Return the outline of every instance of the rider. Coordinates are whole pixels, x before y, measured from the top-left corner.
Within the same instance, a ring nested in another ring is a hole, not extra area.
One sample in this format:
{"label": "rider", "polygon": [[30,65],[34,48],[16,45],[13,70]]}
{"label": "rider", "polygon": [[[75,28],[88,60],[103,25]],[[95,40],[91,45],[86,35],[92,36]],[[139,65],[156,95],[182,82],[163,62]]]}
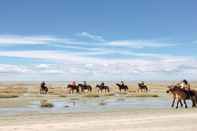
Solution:
{"label": "rider", "polygon": [[184,79],[180,84],[179,84],[181,88],[188,91],[189,89],[190,91],[190,85],[187,80]]}
{"label": "rider", "polygon": [[104,82],[103,83],[102,81],[101,86],[104,86]]}
{"label": "rider", "polygon": [[75,86],[76,86],[76,82],[74,81],[72,81],[72,85]]}
{"label": "rider", "polygon": [[141,81],[140,85],[143,86],[145,86],[144,81]]}
{"label": "rider", "polygon": [[180,87],[186,91],[187,91],[187,92],[191,97],[192,94],[190,89],[190,85],[187,80],[184,79],[180,84],[179,82]]}
{"label": "rider", "polygon": [[87,86],[87,82],[85,80],[84,82],[84,86]]}
{"label": "rider", "polygon": [[42,81],[40,86],[43,87],[45,87],[46,84],[45,81]]}
{"label": "rider", "polygon": [[122,81],[121,80],[121,85],[124,86],[124,82]]}

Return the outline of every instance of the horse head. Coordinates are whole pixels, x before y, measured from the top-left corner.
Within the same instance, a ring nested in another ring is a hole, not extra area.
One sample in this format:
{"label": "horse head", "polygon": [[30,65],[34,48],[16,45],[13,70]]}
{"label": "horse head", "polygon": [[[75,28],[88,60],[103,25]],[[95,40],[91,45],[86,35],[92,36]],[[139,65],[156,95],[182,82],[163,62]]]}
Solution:
{"label": "horse head", "polygon": [[118,83],[115,84],[119,87],[122,86]]}

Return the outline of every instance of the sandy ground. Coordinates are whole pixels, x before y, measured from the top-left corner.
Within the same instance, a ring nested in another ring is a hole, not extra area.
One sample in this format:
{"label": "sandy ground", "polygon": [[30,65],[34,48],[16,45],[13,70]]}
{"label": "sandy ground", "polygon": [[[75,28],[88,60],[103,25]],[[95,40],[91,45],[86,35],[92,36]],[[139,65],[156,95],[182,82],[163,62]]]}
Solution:
{"label": "sandy ground", "polygon": [[58,114],[60,113],[54,114],[35,114],[37,113],[31,114],[21,114],[14,116],[8,116],[0,118],[0,131],[80,131],[101,131],[99,130],[106,131],[164,131],[184,131],[188,130],[192,131],[197,129],[197,123],[196,125],[197,117],[197,109],[177,109],[179,110],[173,109],[138,109],[140,110],[120,111],[115,112],[91,113],[80,113]]}

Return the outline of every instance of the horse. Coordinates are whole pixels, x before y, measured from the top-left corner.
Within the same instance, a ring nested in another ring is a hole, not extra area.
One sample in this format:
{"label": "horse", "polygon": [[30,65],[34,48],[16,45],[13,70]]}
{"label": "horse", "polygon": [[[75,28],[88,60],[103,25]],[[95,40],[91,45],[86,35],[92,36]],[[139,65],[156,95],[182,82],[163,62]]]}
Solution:
{"label": "horse", "polygon": [[173,86],[168,86],[169,89],[165,92],[168,93],[172,93],[173,97],[173,100],[171,106],[173,109],[175,102],[176,101],[177,101],[176,106],[177,110],[180,102],[182,108],[182,105],[183,107],[182,100],[184,103],[186,109],[188,107],[186,101],[187,99],[188,101],[188,99],[192,101],[192,107],[196,107],[196,99],[197,101],[196,97],[197,99],[196,95],[197,97],[196,93],[197,95],[196,91],[192,90],[190,92],[183,89],[176,85],[175,86],[171,85]]}
{"label": "horse", "polygon": [[141,92],[145,91],[143,92],[148,92],[148,87],[146,85],[139,83],[138,84],[138,93],[141,89]]}
{"label": "horse", "polygon": [[48,92],[48,88],[45,84],[41,84],[40,89],[40,94],[47,94]]}
{"label": "horse", "polygon": [[100,89],[101,93],[102,93],[103,90],[105,90],[105,94],[107,91],[109,94],[110,91],[108,86],[98,85],[97,83],[96,88],[98,88],[99,89],[98,92],[98,94]]}
{"label": "horse", "polygon": [[79,86],[70,84],[69,85],[68,83],[67,88],[71,90],[70,92],[71,94],[74,93],[75,89],[77,94],[78,92],[79,94]]}
{"label": "horse", "polygon": [[92,92],[92,88],[91,85],[78,84],[78,87],[81,88],[81,91],[83,94],[84,90],[88,90],[88,92]]}
{"label": "horse", "polygon": [[124,85],[117,83],[116,84],[119,88],[120,93],[122,89],[126,92],[128,90],[128,86],[126,85]]}

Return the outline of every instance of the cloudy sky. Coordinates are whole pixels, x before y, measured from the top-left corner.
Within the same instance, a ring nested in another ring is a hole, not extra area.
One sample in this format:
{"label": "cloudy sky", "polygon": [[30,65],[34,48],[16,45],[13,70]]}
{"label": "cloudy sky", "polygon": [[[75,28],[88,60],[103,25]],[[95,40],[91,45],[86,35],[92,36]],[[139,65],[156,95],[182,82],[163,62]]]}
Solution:
{"label": "cloudy sky", "polygon": [[45,0],[39,1],[31,0],[19,0],[15,1],[11,0],[1,0],[0,5],[0,80],[52,80],[56,81],[79,80],[176,80],[187,79],[196,80],[197,74],[197,18],[195,14],[197,2],[194,0],[185,1],[173,0],[175,1],[167,0],[163,1],[153,0],[115,0],[85,0],[81,1],[75,0],[50,0],[52,1]]}

